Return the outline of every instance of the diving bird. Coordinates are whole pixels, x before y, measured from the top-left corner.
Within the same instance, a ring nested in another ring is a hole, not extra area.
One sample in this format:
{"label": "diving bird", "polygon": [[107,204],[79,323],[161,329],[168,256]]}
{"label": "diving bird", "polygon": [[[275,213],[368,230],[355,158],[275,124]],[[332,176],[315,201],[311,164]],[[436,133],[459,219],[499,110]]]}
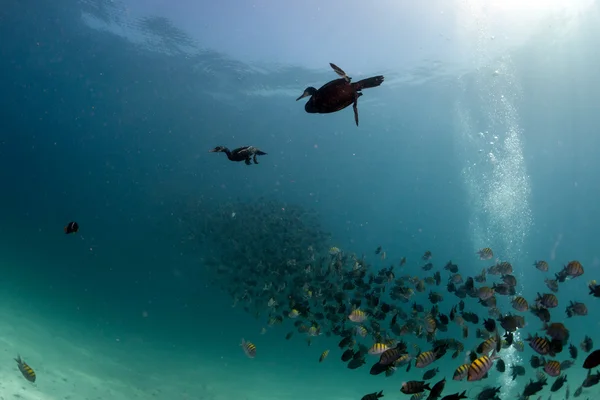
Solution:
{"label": "diving bird", "polygon": [[254,162],[254,164],[259,164],[257,160],[257,155],[267,155],[267,153],[262,151],[256,147],[250,146],[246,146],[237,148],[233,150],[230,150],[226,147],[222,146],[218,146],[208,152],[221,152],[226,153],[228,159],[235,162],[244,161],[247,165],[251,165],[251,158]]}
{"label": "diving bird", "polygon": [[311,96],[305,105],[305,111],[308,113],[332,113],[343,109],[352,104],[353,108],[356,125],[358,126],[358,114],[357,103],[358,99],[362,94],[361,90],[380,86],[384,80],[384,76],[381,75],[364,79],[354,83],[351,82],[351,77],[347,76],[343,70],[334,64],[330,63],[331,68],[342,78],[328,82],[319,89],[312,87],[307,87],[301,96],[296,99],[297,101],[305,97]]}

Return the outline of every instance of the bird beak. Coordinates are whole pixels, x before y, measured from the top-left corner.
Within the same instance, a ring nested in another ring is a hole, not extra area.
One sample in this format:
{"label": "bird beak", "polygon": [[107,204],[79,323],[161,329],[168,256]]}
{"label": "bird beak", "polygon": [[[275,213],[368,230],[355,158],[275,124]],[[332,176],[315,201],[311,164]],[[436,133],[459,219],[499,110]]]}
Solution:
{"label": "bird beak", "polygon": [[215,149],[211,149],[213,150],[209,150],[209,152],[214,152],[218,151]]}
{"label": "bird beak", "polygon": [[301,96],[296,99],[296,101],[300,100],[301,99],[310,95],[310,94],[305,91]]}

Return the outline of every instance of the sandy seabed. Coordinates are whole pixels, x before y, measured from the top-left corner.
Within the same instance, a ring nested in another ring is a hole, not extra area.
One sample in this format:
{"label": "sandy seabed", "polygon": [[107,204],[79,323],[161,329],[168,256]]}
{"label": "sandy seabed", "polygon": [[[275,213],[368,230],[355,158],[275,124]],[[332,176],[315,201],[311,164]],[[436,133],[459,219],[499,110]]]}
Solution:
{"label": "sandy seabed", "polygon": [[[186,399],[203,400],[258,400],[266,397],[282,400],[304,398],[323,398],[324,390],[331,381],[329,377],[316,374],[318,380],[308,383],[299,377],[299,371],[261,359],[247,360],[236,344],[232,344],[234,357],[194,354],[165,343],[152,343],[140,337],[108,333],[99,326],[94,329],[81,324],[65,322],[21,306],[17,302],[4,298],[0,305],[0,399],[50,400],[143,399],[170,400]],[[18,369],[14,359],[18,354],[35,370],[37,378],[35,383],[28,382]],[[357,398],[356,389],[340,387],[333,395],[325,397],[332,400]]]}
{"label": "sandy seabed", "polygon": [[[0,400],[16,399],[37,400],[155,399],[160,400],[263,400],[271,398],[275,400],[360,400],[365,394],[383,390],[386,399],[409,399],[398,390],[404,380],[418,379],[422,371],[413,369],[409,375],[400,370],[391,378],[369,376],[367,366],[351,372],[339,364],[337,349],[333,349],[327,363],[319,364],[317,360],[320,349],[298,350],[297,359],[303,360],[308,356],[315,359],[314,366],[301,368],[295,365],[294,357],[282,360],[277,350],[269,351],[266,337],[261,347],[261,357],[251,360],[246,358],[235,343],[225,347],[222,356],[212,352],[201,354],[166,343],[151,342],[140,336],[110,333],[99,323],[95,326],[57,320],[4,298],[0,305]],[[448,381],[444,395],[466,390],[472,399],[486,385],[503,386],[503,398],[515,398],[529,379],[535,377],[528,367],[528,374],[513,383],[507,375],[476,383],[454,382],[451,377],[456,359],[439,365],[441,372],[432,384],[445,375]],[[28,382],[20,372],[14,359],[19,354],[36,371],[37,379],[35,383]],[[571,396],[585,376],[585,370],[575,366],[567,373]],[[580,399],[598,398],[599,386],[585,390]],[[552,399],[563,399],[566,387],[553,394]],[[512,362],[527,363],[530,355],[526,353]],[[549,395],[549,389],[554,379],[549,378],[549,384],[541,394],[546,399]],[[217,347],[222,343],[208,341],[209,345]]]}

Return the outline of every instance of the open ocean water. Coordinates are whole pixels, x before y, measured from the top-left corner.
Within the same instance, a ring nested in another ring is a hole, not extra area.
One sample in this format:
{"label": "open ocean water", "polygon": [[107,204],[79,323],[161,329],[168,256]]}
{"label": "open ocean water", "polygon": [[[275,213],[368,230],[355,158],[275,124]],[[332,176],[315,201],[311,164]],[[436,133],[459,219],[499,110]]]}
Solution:
{"label": "open ocean water", "polygon": [[[426,369],[398,367],[391,377],[368,373],[379,356],[365,354],[366,365],[349,370],[338,344],[345,334],[369,348],[378,337],[405,340],[412,355],[432,349],[424,337],[417,337],[431,305],[427,297],[431,290],[444,295],[438,310],[447,316],[460,299],[445,288],[450,273],[443,267],[451,260],[465,279],[503,260],[512,263],[517,292],[533,306],[537,293],[551,293],[544,283],[571,261],[580,261],[586,273],[559,284],[558,307],[551,309],[551,322],[563,323],[571,332],[562,352],[546,359],[569,360],[568,343],[580,349],[563,387],[551,394],[554,376],[534,398],[571,399],[586,377],[581,342],[587,334],[597,346],[600,342],[600,300],[588,294],[588,282],[600,279],[600,134],[599,1],[558,1],[383,1],[371,6],[357,0],[291,3],[266,0],[210,2],[143,0],[2,0],[0,12],[0,399],[360,400],[364,395],[383,390],[385,400],[410,397],[400,392],[403,381],[419,380]],[[538,371],[528,364],[534,352],[525,340],[528,334],[545,336],[541,321],[531,313],[512,310],[509,296],[496,295],[499,310],[525,316],[526,325],[515,333],[515,341],[525,341],[523,351],[507,345],[498,354],[508,367],[504,374],[492,367],[487,378],[477,382],[451,380],[454,372],[482,340],[474,336],[489,311],[467,295],[464,308],[479,315],[480,323],[467,322],[469,337],[455,321],[435,336],[463,341],[465,349],[453,360],[451,351],[431,365],[440,369],[430,385],[447,378],[442,397],[465,390],[474,399],[484,386],[500,387],[500,399],[516,398]],[[358,103],[360,126],[355,126],[351,107],[328,115],[305,113],[301,91],[337,78],[327,63],[340,65],[354,81],[381,74],[386,77],[381,87],[365,89]],[[220,145],[232,148],[251,144],[268,153],[252,166],[228,161],[225,155],[208,151]],[[408,288],[439,270],[442,284],[429,283],[406,302],[389,298],[395,284]],[[360,338],[348,316],[357,300],[368,313],[366,338]],[[399,323],[414,317],[418,327],[404,336],[393,335],[390,320],[396,311],[408,313]],[[570,301],[586,303],[588,315],[567,318],[565,309]],[[36,372],[36,382],[29,382],[13,360],[19,354]],[[343,290],[361,264],[366,286]],[[368,279],[393,265],[394,278],[380,284]],[[256,357],[248,358],[240,346],[242,338],[256,345]],[[525,365],[526,375],[511,379],[509,365]],[[597,399],[599,386],[584,388],[580,398]],[[493,259],[482,261],[475,253],[486,246],[494,251]],[[433,270],[423,272],[424,252],[432,251]],[[551,268],[546,274],[532,266],[535,260],[546,260]],[[73,220],[80,231],[66,235],[62,229]],[[500,283],[500,277],[488,274],[485,286]],[[426,312],[412,315],[412,303],[423,305]],[[393,310],[381,316],[382,302]]]}

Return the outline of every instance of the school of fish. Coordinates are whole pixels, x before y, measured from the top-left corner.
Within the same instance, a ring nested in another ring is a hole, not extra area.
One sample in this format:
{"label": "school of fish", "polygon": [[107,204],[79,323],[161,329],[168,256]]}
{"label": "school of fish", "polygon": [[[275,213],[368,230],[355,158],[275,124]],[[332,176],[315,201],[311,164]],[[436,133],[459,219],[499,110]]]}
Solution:
{"label": "school of fish", "polygon": [[[510,261],[496,259],[492,249],[486,246],[473,254],[473,262],[483,264],[478,273],[466,276],[453,261],[435,261],[432,251],[425,251],[418,260],[388,260],[385,249],[378,247],[370,256],[348,253],[337,247],[325,246],[332,239],[320,229],[317,218],[307,214],[306,210],[270,201],[259,203],[233,203],[221,205],[221,211],[204,213],[208,219],[194,235],[210,242],[210,237],[230,239],[214,243],[214,257],[204,260],[208,268],[218,273],[213,284],[218,284],[232,296],[232,307],[242,307],[264,323],[260,335],[285,327],[285,340],[301,335],[309,346],[321,346],[319,336],[338,337],[338,349],[324,348],[315,363],[331,362],[332,357],[338,358],[350,369],[364,369],[366,374],[389,376],[401,375],[397,390],[412,400],[455,399],[499,400],[501,387],[491,384],[502,373],[512,380],[523,380],[518,399],[537,399],[546,394],[561,399],[594,397],[594,386],[600,382],[600,372],[594,370],[600,363],[600,352],[593,352],[593,340],[583,332],[571,332],[568,327],[570,321],[587,316],[588,310],[583,298],[559,298],[559,289],[566,281],[572,281],[588,299],[600,297],[600,284],[584,281],[584,266],[578,260],[568,260],[559,266],[537,259],[527,266],[519,266],[526,276],[544,281],[547,290],[532,296],[518,294],[518,281]],[[243,339],[242,348],[248,357],[258,357],[260,350],[251,342]],[[583,381],[568,380],[569,368],[588,369]],[[530,362],[514,363],[502,358],[511,348]],[[461,382],[461,391],[446,394],[445,385],[449,379]],[[381,390],[364,395],[363,400],[376,400],[386,395]],[[440,364],[440,359],[451,360],[455,370],[449,371]],[[485,386],[478,385],[477,393],[471,393],[475,382],[482,382]]]}

